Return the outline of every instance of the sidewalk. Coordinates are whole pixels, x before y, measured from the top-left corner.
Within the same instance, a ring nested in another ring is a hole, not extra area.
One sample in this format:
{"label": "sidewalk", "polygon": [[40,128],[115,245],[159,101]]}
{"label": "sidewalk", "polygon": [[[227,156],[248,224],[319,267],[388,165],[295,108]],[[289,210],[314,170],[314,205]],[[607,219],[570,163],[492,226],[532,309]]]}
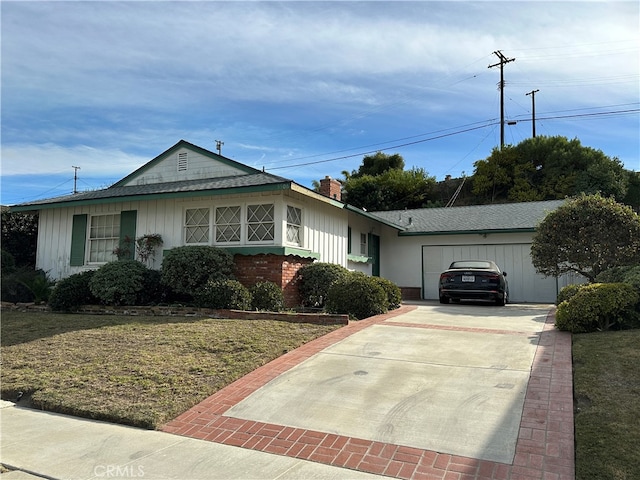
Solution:
{"label": "sidewalk", "polygon": [[574,480],[571,336],[553,329],[553,316],[539,306],[520,306],[471,308],[403,305],[400,310],[349,325],[307,344],[258,369],[200,403],[162,428],[164,432],[150,431],[9,406],[0,410],[2,433],[2,463],[49,478],[72,479],[120,478],[178,479],[323,479],[394,478],[437,480]]}

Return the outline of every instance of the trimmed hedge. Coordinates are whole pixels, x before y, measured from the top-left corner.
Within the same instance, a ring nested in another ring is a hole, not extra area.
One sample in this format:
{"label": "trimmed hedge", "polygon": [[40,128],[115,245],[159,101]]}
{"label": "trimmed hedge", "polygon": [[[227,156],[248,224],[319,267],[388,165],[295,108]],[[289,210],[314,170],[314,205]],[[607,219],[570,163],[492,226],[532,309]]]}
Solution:
{"label": "trimmed hedge", "polygon": [[101,303],[109,305],[137,305],[139,297],[143,291],[148,268],[141,263],[135,260],[110,261],[99,268],[92,277],[89,282],[89,287],[92,293]]}
{"label": "trimmed hedge", "polygon": [[573,333],[584,333],[614,329],[636,328],[640,326],[640,319],[634,308],[639,300],[638,291],[631,285],[624,283],[596,283],[580,286],[577,292],[567,300],[561,302],[557,309],[555,326],[561,330],[569,331]]}
{"label": "trimmed hedge", "polygon": [[284,306],[284,297],[282,289],[275,283],[270,281],[265,281],[254,284],[249,290],[252,297],[252,309],[265,311],[278,312],[282,310]]}
{"label": "trimmed hedge", "polygon": [[98,301],[92,293],[89,287],[89,283],[95,272],[96,271],[92,270],[74,274],[57,282],[49,298],[48,304],[53,311],[73,311],[83,305],[94,304]]}
{"label": "trimmed hedge", "polygon": [[387,309],[392,310],[400,307],[402,299],[401,289],[395,284],[389,280],[381,277],[370,277],[382,287],[386,294],[387,298]]}
{"label": "trimmed hedge", "polygon": [[556,305],[558,305],[564,301],[568,300],[575,295],[578,291],[585,284],[571,284],[562,288],[558,294],[556,302]]}
{"label": "trimmed hedge", "polygon": [[337,280],[333,283],[329,289],[325,307],[329,313],[347,314],[351,317],[361,319],[384,313],[388,310],[389,299],[385,290],[375,278],[360,272],[349,272],[345,277]]}
{"label": "trimmed hedge", "polygon": [[185,246],[174,248],[168,251],[163,260],[161,270],[162,282],[178,293],[195,297],[197,291],[210,281],[233,279],[233,256],[225,250],[220,248],[207,246]]}
{"label": "trimmed hedge", "polygon": [[333,283],[339,280],[346,278],[350,272],[345,268],[339,265],[335,264],[319,262],[315,262],[299,269],[297,275],[298,278],[297,283],[302,305],[309,307],[315,307],[320,308],[324,307],[328,297],[329,290]]}
{"label": "trimmed hedge", "polygon": [[250,310],[252,300],[250,291],[243,285],[239,281],[227,279],[228,280],[213,280],[208,282],[200,289],[196,292],[195,297],[197,304],[201,307],[219,309],[227,309]]}

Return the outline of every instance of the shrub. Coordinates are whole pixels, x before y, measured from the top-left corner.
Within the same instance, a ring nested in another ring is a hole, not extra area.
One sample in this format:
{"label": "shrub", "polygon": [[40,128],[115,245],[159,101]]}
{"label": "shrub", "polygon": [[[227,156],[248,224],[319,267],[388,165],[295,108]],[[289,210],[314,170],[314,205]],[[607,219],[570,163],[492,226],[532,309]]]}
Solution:
{"label": "shrub", "polygon": [[265,281],[254,284],[249,290],[252,297],[252,308],[258,310],[277,312],[283,309],[284,303],[284,297],[282,289],[276,283],[268,281]]}
{"label": "shrub", "polygon": [[349,274],[333,283],[329,289],[326,302],[326,310],[330,313],[346,314],[357,319],[361,319],[383,313],[387,311],[388,301],[386,292],[375,279],[360,272],[350,272]]}
{"label": "shrub", "polygon": [[13,255],[9,252],[3,249],[1,251],[0,265],[2,277],[3,276],[14,272],[16,268],[15,259]]}
{"label": "shrub", "polygon": [[578,291],[584,284],[571,284],[562,288],[558,294],[556,302],[556,305],[558,305],[564,301],[568,300],[575,295]]}
{"label": "shrub", "polygon": [[246,287],[236,280],[212,280],[208,282],[200,289],[196,292],[195,297],[198,304],[202,307],[221,309],[228,309],[249,310],[251,307],[251,293]]}
{"label": "shrub", "polygon": [[398,308],[401,304],[402,300],[402,296],[400,288],[396,284],[389,280],[384,278],[378,277],[370,277],[383,288],[387,297],[387,309],[391,310]]}
{"label": "shrub", "polygon": [[346,278],[349,272],[346,268],[336,264],[317,262],[305,266],[299,269],[298,274],[298,289],[303,306],[323,308],[327,299],[328,292],[332,284],[338,280]]}
{"label": "shrub", "polygon": [[634,266],[629,266],[615,267],[605,271],[598,275],[596,279],[597,283],[627,283],[633,286],[640,291],[640,265],[636,265]]}
{"label": "shrub", "polygon": [[583,333],[608,330],[612,328],[632,328],[640,326],[638,316],[633,307],[638,301],[639,297],[638,293],[631,285],[624,283],[595,283],[581,286],[574,295],[560,304],[557,309],[556,316],[556,328],[574,333]]}
{"label": "shrub", "polygon": [[21,267],[8,274],[3,273],[0,297],[3,301],[15,303],[42,302],[46,302],[49,297],[53,284],[44,271],[39,269],[35,270],[30,267]]}
{"label": "shrub", "polygon": [[96,304],[98,301],[89,288],[89,283],[96,271],[90,270],[75,274],[58,281],[52,291],[48,301],[50,308],[55,311],[73,311],[83,305]]}
{"label": "shrub", "polygon": [[126,260],[122,261],[113,261],[105,264],[96,271],[89,283],[89,287],[93,295],[104,304],[113,305],[135,305],[145,285],[144,283],[147,267],[135,260]]}
{"label": "shrub", "polygon": [[162,282],[178,293],[194,296],[199,289],[209,281],[233,279],[233,256],[228,252],[220,248],[205,246],[184,246],[170,249],[162,261],[161,276]]}
{"label": "shrub", "polygon": [[172,294],[171,289],[162,283],[161,275],[160,271],[152,269],[147,269],[144,273],[143,282],[143,286],[141,290],[138,294],[137,305],[150,305],[163,303],[172,299]]}

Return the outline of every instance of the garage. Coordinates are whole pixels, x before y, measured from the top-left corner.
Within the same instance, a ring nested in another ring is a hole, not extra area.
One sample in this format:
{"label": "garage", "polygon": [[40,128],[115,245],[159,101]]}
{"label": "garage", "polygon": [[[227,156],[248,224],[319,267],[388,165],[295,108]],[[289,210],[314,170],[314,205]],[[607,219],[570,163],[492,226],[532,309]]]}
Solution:
{"label": "garage", "polygon": [[438,282],[440,273],[448,268],[451,262],[459,260],[484,259],[495,261],[502,270],[507,273],[511,302],[551,303],[555,301],[557,294],[556,278],[548,278],[536,273],[529,256],[531,244],[523,243],[509,243],[505,244],[444,245],[423,245],[422,252],[423,289],[425,299],[438,299]]}
{"label": "garage", "polygon": [[510,301],[514,303],[555,303],[559,289],[568,284],[583,282],[584,278],[568,275],[558,278],[546,278],[535,271],[530,254],[534,233],[539,222],[550,212],[562,205],[563,200],[418,209],[374,213],[380,217],[401,227],[399,231],[384,230],[381,245],[381,275],[397,284],[403,291],[427,300],[438,300],[438,276],[455,260],[493,260],[506,273],[510,291]]}

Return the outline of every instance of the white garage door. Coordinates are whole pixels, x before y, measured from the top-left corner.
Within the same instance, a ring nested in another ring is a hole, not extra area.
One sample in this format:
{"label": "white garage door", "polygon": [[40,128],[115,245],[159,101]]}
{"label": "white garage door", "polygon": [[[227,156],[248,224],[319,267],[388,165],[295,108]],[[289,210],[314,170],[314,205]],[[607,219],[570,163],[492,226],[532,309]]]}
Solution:
{"label": "white garage door", "polygon": [[451,262],[458,260],[479,259],[494,260],[502,270],[507,272],[510,294],[510,302],[554,303],[557,296],[557,284],[555,278],[548,278],[536,273],[531,261],[530,254],[531,244],[491,244],[487,245],[446,245],[422,246],[423,264],[423,289],[425,299],[438,299],[438,282],[440,273],[448,268]]}

